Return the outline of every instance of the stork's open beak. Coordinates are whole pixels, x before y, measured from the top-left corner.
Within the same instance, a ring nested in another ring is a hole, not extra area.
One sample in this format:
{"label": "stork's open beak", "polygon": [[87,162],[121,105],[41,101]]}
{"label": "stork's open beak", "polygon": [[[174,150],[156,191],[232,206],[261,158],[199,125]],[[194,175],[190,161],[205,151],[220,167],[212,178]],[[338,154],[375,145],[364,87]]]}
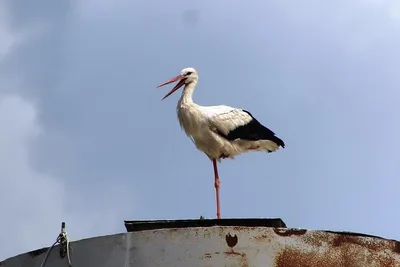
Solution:
{"label": "stork's open beak", "polygon": [[172,94],[181,87],[185,84],[185,78],[180,75],[179,75],[175,77],[166,82],[163,83],[156,87],[158,88],[163,86],[174,82],[179,81],[179,83],[166,95],[161,99],[163,100]]}

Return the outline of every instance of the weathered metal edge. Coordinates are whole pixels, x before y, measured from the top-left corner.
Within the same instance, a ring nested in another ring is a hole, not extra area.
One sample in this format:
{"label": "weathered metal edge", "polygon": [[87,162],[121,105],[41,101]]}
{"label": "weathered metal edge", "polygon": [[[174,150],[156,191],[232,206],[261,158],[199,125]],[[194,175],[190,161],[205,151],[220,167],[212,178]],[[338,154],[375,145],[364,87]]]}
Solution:
{"label": "weathered metal edge", "polygon": [[[125,220],[124,222],[127,232],[132,232],[148,230],[166,229],[175,228],[207,227],[218,226],[228,226],[251,227],[264,227],[279,228],[296,229],[299,231],[308,230],[304,228],[288,228],[283,220],[279,218],[231,218],[229,219],[198,219],[176,220]],[[321,230],[316,230],[318,231],[348,236],[367,237],[399,242],[399,241],[378,236],[356,232],[343,231]]]}
{"label": "weathered metal edge", "polygon": [[231,218],[227,219],[200,219],[178,220],[134,220],[130,221],[126,220],[124,222],[127,232],[133,232],[147,230],[165,229],[174,228],[184,228],[201,227],[224,226],[232,226],[255,227],[264,227],[283,228],[287,228],[287,227],[283,220],[279,218],[248,218],[244,219],[236,218]]}
{"label": "weathered metal edge", "polygon": [[[279,235],[298,235],[312,229],[292,228],[287,228],[285,223],[280,219],[207,219],[193,220],[146,220],[124,221],[128,232],[135,232],[149,230],[159,230],[171,228],[187,228],[220,226],[245,227],[261,227],[274,228],[274,232],[279,232]],[[396,240],[385,238],[378,236],[371,235],[353,232],[324,230],[312,230],[315,231],[337,234],[344,237],[348,236],[359,237],[367,237],[396,242],[394,250],[400,253],[400,242]],[[44,253],[47,251],[48,247],[44,247],[42,248],[19,254],[8,258],[0,262],[0,266],[4,264],[9,259],[25,254],[29,254],[34,257]],[[99,236],[86,238],[72,242],[78,242],[83,240],[109,236],[107,235]],[[121,235],[125,233],[117,233]]]}

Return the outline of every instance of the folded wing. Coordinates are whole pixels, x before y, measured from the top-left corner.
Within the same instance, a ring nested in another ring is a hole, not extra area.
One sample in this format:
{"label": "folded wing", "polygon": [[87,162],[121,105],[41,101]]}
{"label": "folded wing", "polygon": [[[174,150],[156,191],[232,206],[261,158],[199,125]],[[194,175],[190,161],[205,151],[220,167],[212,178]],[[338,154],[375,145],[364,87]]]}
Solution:
{"label": "folded wing", "polygon": [[261,124],[258,120],[253,117],[251,113],[245,110],[224,106],[217,106],[213,107],[208,107],[207,114],[208,112],[209,123],[210,129],[228,140],[232,141],[238,139],[251,141],[268,140],[275,142],[279,146],[285,147],[284,142],[280,138],[276,137],[274,132]]}

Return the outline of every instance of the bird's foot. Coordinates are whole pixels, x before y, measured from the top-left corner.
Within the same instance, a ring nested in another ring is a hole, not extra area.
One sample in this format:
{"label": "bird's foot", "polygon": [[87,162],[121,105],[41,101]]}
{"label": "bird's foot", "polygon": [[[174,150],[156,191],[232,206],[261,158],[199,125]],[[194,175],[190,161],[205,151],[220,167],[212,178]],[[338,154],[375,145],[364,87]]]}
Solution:
{"label": "bird's foot", "polygon": [[221,154],[219,158],[221,159],[225,159],[230,157],[229,156],[224,154]]}

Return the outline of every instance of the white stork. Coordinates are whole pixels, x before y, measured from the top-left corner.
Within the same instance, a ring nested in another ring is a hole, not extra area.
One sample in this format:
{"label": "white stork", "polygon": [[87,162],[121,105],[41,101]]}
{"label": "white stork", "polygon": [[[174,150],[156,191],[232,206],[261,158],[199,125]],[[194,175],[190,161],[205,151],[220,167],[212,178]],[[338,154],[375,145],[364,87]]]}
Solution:
{"label": "white stork", "polygon": [[215,106],[201,106],[193,102],[192,96],[198,81],[198,76],[197,71],[193,68],[186,68],[181,71],[181,74],[158,86],[159,87],[178,81],[179,82],[162,100],[169,96],[184,85],[183,91],[177,105],[177,116],[181,127],[193,142],[198,149],[203,152],[212,160],[214,169],[217,207],[217,218],[220,219],[220,206],[219,191],[220,183],[217,166],[217,161],[220,162],[222,158],[232,158],[236,155],[250,151],[259,151],[272,152],[285,147],[285,143],[270,130],[258,122],[248,111],[223,105]]}

